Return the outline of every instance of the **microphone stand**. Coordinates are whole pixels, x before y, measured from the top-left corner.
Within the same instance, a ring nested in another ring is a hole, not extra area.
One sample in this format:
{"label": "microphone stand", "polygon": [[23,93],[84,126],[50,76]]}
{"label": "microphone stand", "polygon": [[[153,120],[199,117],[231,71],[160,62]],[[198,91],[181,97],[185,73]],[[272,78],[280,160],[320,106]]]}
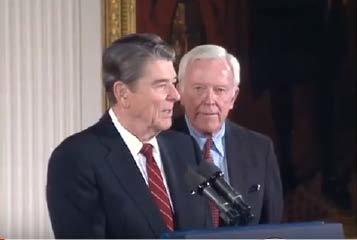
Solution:
{"label": "microphone stand", "polygon": [[[231,203],[227,201],[223,200],[224,204],[216,204],[220,211],[220,216],[225,223],[226,225],[231,226],[238,225],[241,221],[241,216],[236,206],[235,206]],[[197,194],[202,195],[204,191],[205,194],[210,200],[215,202],[215,199],[217,199],[221,196],[210,196],[216,191],[207,191],[208,189],[212,189],[212,187],[209,181],[206,181],[202,183],[196,188],[196,190],[191,191],[191,194]]]}
{"label": "microphone stand", "polygon": [[232,206],[238,213],[239,217],[235,225],[246,225],[250,223],[253,220],[254,216],[252,212],[251,211],[251,206],[250,206],[243,201],[243,198],[241,194],[237,194],[229,196],[227,196],[227,191],[220,191],[220,189],[223,189],[231,186],[225,186],[227,183],[224,181],[217,181],[218,177],[223,179],[223,175],[225,175],[221,172],[217,172],[208,182],[212,182],[212,185],[218,185],[221,187],[217,187],[217,191],[226,199],[228,199]]}

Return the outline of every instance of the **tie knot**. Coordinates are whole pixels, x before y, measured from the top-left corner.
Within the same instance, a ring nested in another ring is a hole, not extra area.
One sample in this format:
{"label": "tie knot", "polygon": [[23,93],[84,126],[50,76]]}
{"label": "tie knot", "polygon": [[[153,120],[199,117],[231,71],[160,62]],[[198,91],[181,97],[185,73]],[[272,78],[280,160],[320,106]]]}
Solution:
{"label": "tie knot", "polygon": [[205,143],[205,148],[211,149],[213,145],[213,140],[211,136],[208,136]]}
{"label": "tie knot", "polygon": [[140,151],[140,153],[141,153],[148,159],[150,159],[152,156],[152,151],[153,147],[152,145],[148,143],[144,143]]}

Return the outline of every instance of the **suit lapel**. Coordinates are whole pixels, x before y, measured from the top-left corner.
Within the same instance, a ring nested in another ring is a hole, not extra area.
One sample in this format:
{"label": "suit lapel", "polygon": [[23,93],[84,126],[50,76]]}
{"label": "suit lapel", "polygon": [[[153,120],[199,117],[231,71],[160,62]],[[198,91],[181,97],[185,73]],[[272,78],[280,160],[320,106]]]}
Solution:
{"label": "suit lapel", "polygon": [[244,136],[244,131],[237,128],[233,128],[231,124],[227,121],[226,135],[225,139],[226,143],[229,142],[226,146],[228,167],[229,171],[230,182],[234,189],[235,189],[242,194],[243,198],[252,208],[253,212],[256,217],[253,222],[257,223],[260,217],[262,205],[263,194],[264,194],[262,190],[253,192],[249,192],[250,188],[257,184],[263,184],[264,173],[260,171],[262,168],[258,164],[260,163],[256,159],[255,154],[258,154],[254,151],[259,151],[259,149],[252,150],[251,143],[248,138]]}
{"label": "suit lapel", "polygon": [[175,157],[179,155],[175,152],[178,151],[177,147],[169,138],[165,138],[165,136],[159,135],[158,140],[160,147],[160,152],[163,163],[170,192],[171,199],[173,204],[174,210],[175,227],[179,229],[185,228],[185,227],[189,221],[190,216],[192,216],[189,209],[187,209],[187,201],[189,197],[192,197],[187,190],[183,179],[186,169],[185,163],[184,159],[179,159]]}
{"label": "suit lapel", "polygon": [[178,221],[180,218],[180,214],[179,204],[182,200],[177,193],[180,189],[180,181],[183,181],[178,178],[177,173],[182,171],[180,165],[174,159],[176,154],[173,154],[174,149],[170,148],[170,144],[168,143],[169,139],[165,139],[165,137],[161,135],[158,136],[158,141],[160,148],[160,153],[163,164],[170,193],[171,200],[173,204],[174,211],[175,227],[177,227]]}
{"label": "suit lapel", "polygon": [[246,150],[244,141],[242,141],[240,134],[233,130],[231,125],[229,121],[226,121],[225,143],[226,151],[226,155],[229,175],[230,183],[234,189],[235,189],[239,192],[245,197],[246,193],[246,175],[245,177],[246,171],[246,163],[245,159],[248,158]]}
{"label": "suit lapel", "polygon": [[107,161],[114,173],[123,189],[124,189],[140,211],[141,211],[154,233],[158,236],[166,229],[166,227],[162,219],[158,210],[155,205],[144,179],[131,154],[120,135],[111,121],[109,114],[109,122],[105,115],[99,124],[99,129],[105,134],[100,136],[101,141],[108,147],[109,153],[107,157]]}

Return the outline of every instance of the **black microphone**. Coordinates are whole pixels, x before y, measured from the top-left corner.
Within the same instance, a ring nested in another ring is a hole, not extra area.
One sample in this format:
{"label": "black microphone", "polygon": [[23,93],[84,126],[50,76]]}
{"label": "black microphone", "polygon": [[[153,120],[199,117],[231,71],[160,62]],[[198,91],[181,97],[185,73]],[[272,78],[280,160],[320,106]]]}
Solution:
{"label": "black microphone", "polygon": [[247,224],[255,217],[251,212],[251,208],[248,204],[243,201],[243,196],[239,193],[223,179],[223,174],[219,168],[212,163],[202,160],[197,169],[198,173],[200,174],[209,181],[213,187],[220,194],[232,204],[239,212],[241,217],[239,223],[243,225]]}
{"label": "black microphone", "polygon": [[209,198],[209,200],[213,201],[220,211],[220,216],[227,225],[235,225],[240,217],[238,211],[232,207],[231,203],[228,202],[213,189],[209,181],[195,171],[190,167],[188,167],[185,176],[185,181],[191,194],[196,194],[203,195]]}

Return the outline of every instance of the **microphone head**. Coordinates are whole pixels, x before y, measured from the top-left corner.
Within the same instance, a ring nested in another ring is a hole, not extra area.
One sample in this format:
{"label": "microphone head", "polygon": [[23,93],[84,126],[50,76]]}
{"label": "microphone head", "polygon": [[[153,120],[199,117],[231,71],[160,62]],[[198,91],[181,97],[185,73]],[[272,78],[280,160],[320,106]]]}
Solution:
{"label": "microphone head", "polygon": [[198,187],[206,182],[206,179],[195,171],[190,165],[187,169],[184,177],[186,185],[190,192],[195,192],[200,188]]}
{"label": "microphone head", "polygon": [[216,176],[216,175],[221,173],[221,171],[214,163],[203,160],[202,160],[199,165],[197,169],[197,172],[203,176],[204,178],[208,179]]}

